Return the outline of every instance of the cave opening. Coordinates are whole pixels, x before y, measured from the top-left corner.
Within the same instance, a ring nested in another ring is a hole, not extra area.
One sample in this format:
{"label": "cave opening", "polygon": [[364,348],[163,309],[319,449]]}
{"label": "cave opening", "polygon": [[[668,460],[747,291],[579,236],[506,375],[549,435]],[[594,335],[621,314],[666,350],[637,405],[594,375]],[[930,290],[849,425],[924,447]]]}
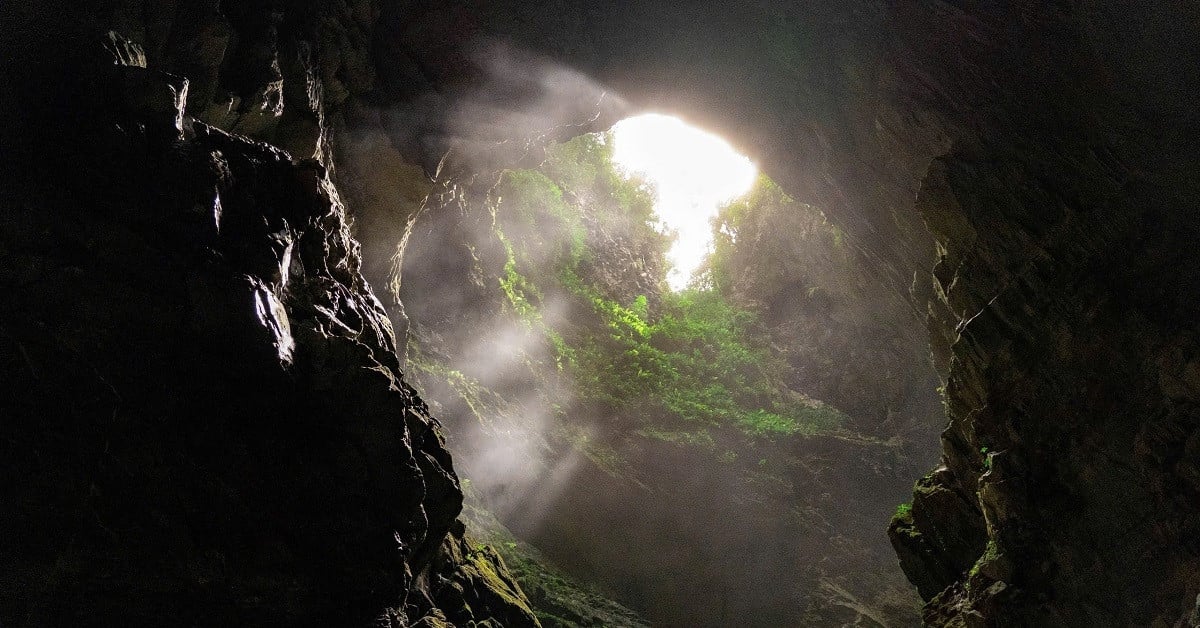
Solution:
{"label": "cave opening", "polygon": [[644,178],[655,190],[654,211],[663,228],[674,236],[667,254],[671,267],[666,277],[671,290],[680,290],[689,284],[709,253],[712,243],[711,221],[716,218],[722,205],[749,192],[757,177],[757,166],[747,157],[740,154],[723,139],[668,114],[648,113],[623,119],[612,127],[611,135],[614,143],[613,162],[624,171]]}
{"label": "cave opening", "polygon": [[[503,170],[484,187],[463,185],[420,214],[404,247],[399,294],[407,319],[407,373],[444,424],[463,482],[467,531],[503,555],[538,609],[548,605],[577,618],[604,608],[606,624],[725,625],[750,617],[752,625],[853,621],[864,607],[898,625],[915,619],[919,600],[899,571],[881,529],[908,494],[941,411],[930,373],[906,367],[924,361],[923,344],[901,348],[879,322],[894,307],[863,286],[873,280],[843,232],[818,208],[796,200],[722,139],[663,114],[628,117],[607,130],[546,145],[544,159]],[[716,588],[729,593],[716,599],[702,592]]]}

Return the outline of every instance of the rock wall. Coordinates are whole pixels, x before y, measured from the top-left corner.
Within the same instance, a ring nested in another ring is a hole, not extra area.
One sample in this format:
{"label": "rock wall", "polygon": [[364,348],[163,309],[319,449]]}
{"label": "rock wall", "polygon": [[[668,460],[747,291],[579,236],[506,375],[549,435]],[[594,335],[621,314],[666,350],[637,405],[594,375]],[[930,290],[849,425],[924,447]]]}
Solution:
{"label": "rock wall", "polygon": [[939,381],[929,357],[928,333],[921,327],[904,328],[900,323],[911,316],[909,296],[891,290],[848,242],[844,233],[818,208],[792,200],[775,185],[761,185],[747,198],[736,202],[722,217],[714,257],[720,269],[712,279],[736,300],[761,313],[766,332],[791,366],[790,385],[847,412],[857,432],[900,441],[918,465],[928,465],[937,459],[934,443],[946,420],[938,393]]}
{"label": "rock wall", "polygon": [[523,595],[495,554],[465,554],[462,524],[454,525],[463,497],[438,423],[403,379],[390,320],[360,273],[359,245],[350,235],[347,213],[331,180],[328,113],[345,103],[357,16],[370,21],[370,8],[341,5],[292,11],[267,3],[138,5],[105,10],[69,6],[21,7],[3,15],[16,41],[5,74],[31,87],[5,111],[0,266],[0,338],[3,500],[0,623],[17,626],[160,625],[538,625]]}
{"label": "rock wall", "polygon": [[[973,40],[946,69],[961,80],[946,90],[942,108],[973,135],[932,166],[917,202],[938,247],[930,322],[938,360],[948,368],[946,395],[951,422],[943,436],[944,466],[919,483],[911,514],[894,522],[891,532],[905,569],[930,601],[924,618],[931,625],[1196,625],[1197,556],[1190,542],[1195,523],[1192,445],[1198,424],[1191,364],[1196,327],[1195,218],[1196,113],[1177,99],[1198,92],[1196,52],[1178,38],[1197,25],[1195,8],[1146,9],[1108,4],[1025,6],[1019,14],[981,11],[967,33]],[[960,116],[986,95],[988,116]]]}

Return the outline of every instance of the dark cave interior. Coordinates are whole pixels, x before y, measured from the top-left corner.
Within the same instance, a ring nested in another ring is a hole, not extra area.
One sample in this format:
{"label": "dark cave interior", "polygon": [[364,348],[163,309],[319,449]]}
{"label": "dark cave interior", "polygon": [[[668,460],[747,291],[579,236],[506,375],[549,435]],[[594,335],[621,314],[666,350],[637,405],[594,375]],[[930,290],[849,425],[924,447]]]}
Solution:
{"label": "dark cave interior", "polygon": [[[1197,332],[1200,171],[1200,7],[1110,0],[917,1],[624,3],[379,0],[108,0],[88,4],[57,1],[0,5],[0,399],[0,626],[300,625],[475,626],[1200,626],[1200,337]],[[663,236],[650,227],[646,190],[614,174],[604,135],[616,122],[647,110],[672,115],[723,137],[764,172],[751,194],[724,206],[702,288],[667,290]]]}

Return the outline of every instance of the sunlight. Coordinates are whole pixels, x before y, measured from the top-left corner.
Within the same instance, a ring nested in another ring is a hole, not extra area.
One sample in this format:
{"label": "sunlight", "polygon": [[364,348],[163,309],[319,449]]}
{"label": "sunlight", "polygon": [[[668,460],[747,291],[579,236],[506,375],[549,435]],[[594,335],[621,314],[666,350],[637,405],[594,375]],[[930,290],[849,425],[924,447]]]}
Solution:
{"label": "sunlight", "polygon": [[673,267],[667,278],[672,290],[679,290],[687,285],[694,271],[700,266],[711,247],[710,219],[716,215],[721,205],[749,191],[757,176],[757,167],[746,157],[739,154],[724,140],[712,134],[688,125],[679,119],[661,114],[645,114],[623,120],[614,126],[614,160],[621,169],[644,176],[656,189],[658,197],[655,209],[665,229],[677,232],[677,238],[667,255]]}

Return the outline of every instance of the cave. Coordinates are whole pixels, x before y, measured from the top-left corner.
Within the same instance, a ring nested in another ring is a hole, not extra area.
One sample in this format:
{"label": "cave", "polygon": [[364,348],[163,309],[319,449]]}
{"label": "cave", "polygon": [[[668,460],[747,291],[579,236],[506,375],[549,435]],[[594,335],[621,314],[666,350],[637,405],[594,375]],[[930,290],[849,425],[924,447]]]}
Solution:
{"label": "cave", "polygon": [[[1196,208],[1200,195],[1200,7],[1115,0],[1007,1],[622,3],[347,0],[55,1],[0,6],[0,288],[0,625],[703,626],[1200,626],[1200,353]],[[639,184],[613,174],[611,132],[620,121],[651,112],[673,116],[721,137],[762,172],[749,194],[727,202],[713,224],[714,248],[697,286],[667,285],[666,243]]]}
{"label": "cave", "polygon": [[[653,114],[628,117],[609,130],[549,143],[526,167],[506,169],[440,203],[427,197],[394,259],[391,279],[405,316],[404,373],[441,421],[465,495],[463,518],[475,542],[495,547],[522,585],[546,623],[596,616],[580,587],[591,585],[655,625],[826,624],[854,621],[864,609],[884,623],[914,623],[918,598],[902,575],[882,528],[911,491],[912,478],[936,461],[933,432],[945,421],[921,328],[914,323],[905,346],[883,320],[910,312],[903,302],[863,287],[861,260],[818,208],[798,202],[720,139],[672,118]],[[603,626],[639,625],[601,614]]]}

